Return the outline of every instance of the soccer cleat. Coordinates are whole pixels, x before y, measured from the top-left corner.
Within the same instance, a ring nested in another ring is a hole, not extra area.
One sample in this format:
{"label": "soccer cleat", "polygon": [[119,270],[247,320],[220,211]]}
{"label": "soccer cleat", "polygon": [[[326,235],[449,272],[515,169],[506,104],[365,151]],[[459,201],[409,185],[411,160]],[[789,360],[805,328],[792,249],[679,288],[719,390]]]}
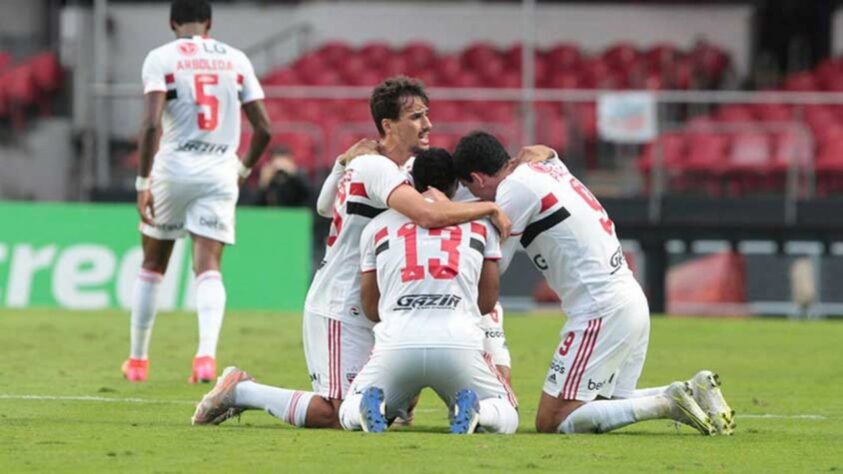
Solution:
{"label": "soccer cleat", "polygon": [[470,434],[476,431],[479,420],[479,401],[476,392],[470,389],[464,389],[457,392],[454,412],[450,426],[450,432],[453,434]]}
{"label": "soccer cleat", "polygon": [[664,394],[671,403],[671,418],[677,421],[692,427],[704,435],[714,435],[714,428],[709,417],[697,403],[694,399],[690,388],[684,382],[673,382],[667,389]]}
{"label": "soccer cleat", "polygon": [[192,374],[188,379],[188,383],[194,384],[200,382],[205,383],[209,383],[216,378],[216,366],[215,359],[210,356],[198,356],[194,358],[193,365]]}
{"label": "soccer cleat", "polygon": [[377,387],[372,386],[365,389],[360,404],[360,420],[363,431],[374,433],[380,433],[385,431],[387,426],[387,421],[385,417],[385,403],[383,390]]}
{"label": "soccer cleat", "polygon": [[121,368],[125,378],[131,382],[146,382],[148,375],[148,359],[138,359],[129,357],[123,364]]}
{"label": "soccer cleat", "polygon": [[246,409],[235,406],[235,388],[238,383],[245,381],[254,381],[254,378],[244,371],[236,367],[231,366],[226,368],[218,379],[215,385],[201,400],[197,405],[191,421],[192,425],[205,425],[209,424],[218,425],[226,420],[242,413]]}
{"label": "soccer cleat", "polygon": [[719,375],[707,370],[704,370],[697,373],[692,379],[687,382],[691,389],[694,399],[703,410],[708,414],[717,433],[723,435],[732,435],[736,426],[734,418],[735,411],[730,408],[723,395],[720,389],[721,384]]}

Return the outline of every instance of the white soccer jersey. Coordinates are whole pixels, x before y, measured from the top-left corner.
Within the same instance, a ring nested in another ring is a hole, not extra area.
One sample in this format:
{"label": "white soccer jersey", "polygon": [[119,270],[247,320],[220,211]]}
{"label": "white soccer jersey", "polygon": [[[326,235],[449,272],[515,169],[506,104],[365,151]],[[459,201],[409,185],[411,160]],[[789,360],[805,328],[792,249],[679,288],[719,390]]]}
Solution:
{"label": "white soccer jersey", "polygon": [[361,271],[377,271],[378,286],[380,290],[379,313],[381,323],[375,326],[376,347],[383,349],[446,347],[483,350],[484,333],[480,326],[481,316],[477,303],[479,282],[484,259],[498,260],[502,256],[497,231],[487,219],[436,229],[423,229],[393,209],[375,218],[361,235]]}
{"label": "white soccer jersey", "polygon": [[566,166],[558,159],[539,163],[521,165],[498,186],[496,202],[512,221],[512,236],[504,246],[502,271],[506,269],[518,243],[527,251],[534,264],[545,276],[550,286],[562,300],[562,307],[569,319],[591,318],[617,307],[641,291],[625,261],[620,243],[616,235],[615,227],[604,208],[586,187],[570,173]]}
{"label": "white soccer jersey", "polygon": [[182,180],[203,179],[208,176],[221,175],[230,176],[235,169],[241,130],[241,104],[264,98],[264,94],[248,58],[239,50],[211,38],[196,36],[175,40],[151,51],[144,61],[142,72],[144,92],[166,92],[167,104],[162,120],[163,133],[154,162],[153,174]]}
{"label": "white soccer jersey", "polygon": [[307,311],[351,324],[363,325],[371,327],[372,323],[363,314],[360,298],[360,236],[367,224],[386,209],[389,196],[397,187],[408,183],[405,174],[394,162],[381,155],[365,155],[357,158],[349,164],[337,187],[331,229],[327,241],[325,257],[316,273],[306,298],[305,307]]}

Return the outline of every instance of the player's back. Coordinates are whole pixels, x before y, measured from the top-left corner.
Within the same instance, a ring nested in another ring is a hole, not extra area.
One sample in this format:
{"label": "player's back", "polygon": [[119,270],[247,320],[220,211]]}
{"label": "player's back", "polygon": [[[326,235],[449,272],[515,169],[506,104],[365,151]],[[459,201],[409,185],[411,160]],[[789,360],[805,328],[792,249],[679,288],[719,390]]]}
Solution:
{"label": "player's back", "polygon": [[144,92],[159,91],[166,93],[166,105],[162,120],[163,133],[155,162],[155,173],[187,180],[211,174],[231,175],[236,166],[236,155],[241,133],[241,104],[263,98],[263,92],[247,57],[240,50],[208,37],[194,36],[175,40],[151,51],[144,62],[143,71]]}
{"label": "player's back", "polygon": [[501,185],[498,194],[516,193],[529,194],[534,206],[529,221],[518,238],[538,269],[543,272],[549,284],[560,297],[566,314],[571,318],[590,317],[620,305],[633,294],[641,291],[625,261],[622,248],[615,231],[615,227],[604,208],[588,189],[558,160],[519,166]]}
{"label": "player's back", "polygon": [[363,271],[376,269],[380,292],[379,313],[382,322],[375,327],[377,346],[383,348],[440,347],[482,349],[484,333],[480,328],[481,315],[477,304],[479,283],[484,260],[500,258],[500,246],[497,232],[488,220],[483,220],[435,229],[422,229],[400,213],[390,210],[373,220],[361,237]]}

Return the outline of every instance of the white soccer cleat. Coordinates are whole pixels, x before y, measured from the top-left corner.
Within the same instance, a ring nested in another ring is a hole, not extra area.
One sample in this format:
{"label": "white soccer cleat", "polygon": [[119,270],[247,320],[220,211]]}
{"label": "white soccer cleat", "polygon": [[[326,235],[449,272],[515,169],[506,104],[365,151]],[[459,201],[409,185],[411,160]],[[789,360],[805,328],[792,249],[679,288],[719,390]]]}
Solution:
{"label": "white soccer cleat", "polygon": [[671,418],[678,422],[688,425],[695,429],[704,435],[714,435],[714,428],[709,417],[697,403],[694,399],[690,388],[683,382],[674,382],[665,391],[664,395],[671,403]]}
{"label": "white soccer cleat", "polygon": [[253,377],[237,367],[231,366],[224,370],[211,391],[207,393],[197,405],[195,412],[191,420],[193,425],[203,425],[210,424],[217,425],[243,412],[246,409],[235,406],[235,388],[238,383],[245,381],[254,381]]}
{"label": "white soccer cleat", "polygon": [[723,396],[720,388],[721,384],[719,375],[708,370],[704,370],[697,373],[692,379],[687,382],[692,391],[694,399],[703,410],[708,414],[717,433],[723,435],[733,435],[736,425],[734,417],[735,412],[728,404]]}

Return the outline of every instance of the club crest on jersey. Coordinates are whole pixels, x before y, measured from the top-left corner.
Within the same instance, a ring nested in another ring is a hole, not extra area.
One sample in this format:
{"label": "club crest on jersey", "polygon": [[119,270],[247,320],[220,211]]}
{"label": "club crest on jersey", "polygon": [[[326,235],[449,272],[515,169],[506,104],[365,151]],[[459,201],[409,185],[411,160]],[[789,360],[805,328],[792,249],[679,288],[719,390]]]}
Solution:
{"label": "club crest on jersey", "polygon": [[187,56],[192,56],[198,52],[198,47],[195,43],[191,42],[183,42],[178,45],[178,49],[181,54]]}
{"label": "club crest on jersey", "polygon": [[410,295],[402,295],[398,300],[393,310],[398,311],[407,311],[415,309],[446,309],[451,310],[455,309],[461,301],[462,297],[450,294],[412,294]]}

